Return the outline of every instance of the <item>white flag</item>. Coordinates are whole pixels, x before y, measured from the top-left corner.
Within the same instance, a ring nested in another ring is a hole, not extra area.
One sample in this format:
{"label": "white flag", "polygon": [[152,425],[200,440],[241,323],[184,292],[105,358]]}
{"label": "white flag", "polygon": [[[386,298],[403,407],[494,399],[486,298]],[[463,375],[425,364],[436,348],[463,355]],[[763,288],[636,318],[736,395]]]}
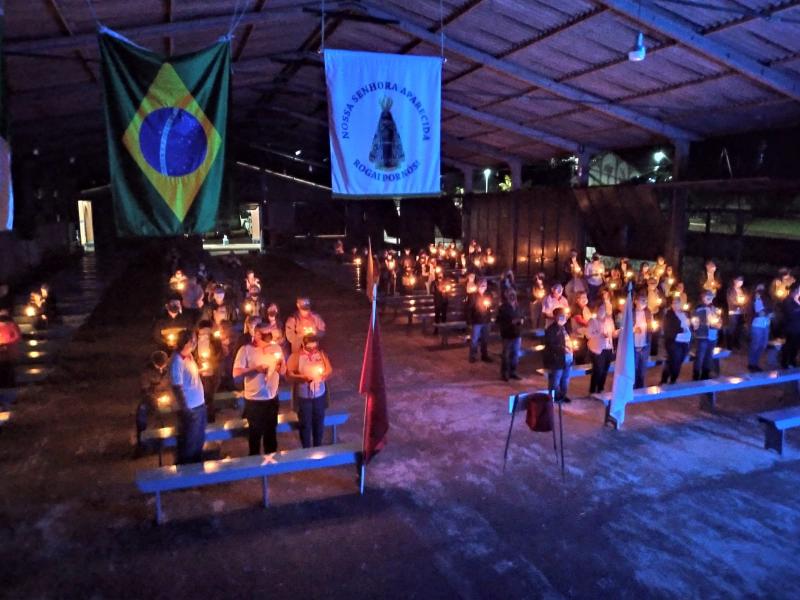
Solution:
{"label": "white flag", "polygon": [[329,112],[332,188],[334,195],[370,197],[383,196],[440,195],[440,173],[441,72],[442,58],[333,50],[324,51]]}
{"label": "white flag", "polygon": [[632,307],[633,301],[630,292],[627,297],[621,330],[619,336],[615,363],[610,415],[616,422],[617,427],[621,428],[623,424],[626,404],[632,400],[635,380],[635,370],[634,323]]}
{"label": "white flag", "polygon": [[9,145],[4,138],[0,135],[0,231],[11,231],[13,227],[14,204],[13,199],[13,189],[11,181],[11,153]]}

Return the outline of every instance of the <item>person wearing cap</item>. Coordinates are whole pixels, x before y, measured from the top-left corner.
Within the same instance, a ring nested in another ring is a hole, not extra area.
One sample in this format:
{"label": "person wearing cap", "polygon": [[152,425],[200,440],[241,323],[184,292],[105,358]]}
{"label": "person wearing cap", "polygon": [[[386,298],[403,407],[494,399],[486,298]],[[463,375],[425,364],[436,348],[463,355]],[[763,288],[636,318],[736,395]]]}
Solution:
{"label": "person wearing cap", "polygon": [[260,286],[253,284],[248,288],[246,296],[241,304],[241,314],[248,316],[263,316],[264,313],[265,303],[261,295],[261,290]]}
{"label": "person wearing cap", "polygon": [[696,341],[695,359],[693,369],[693,380],[704,380],[709,378],[714,366],[713,352],[717,342],[722,324],[722,319],[719,311],[713,304],[715,293],[710,290],[706,290],[701,295],[701,304],[695,308],[691,321],[693,330],[693,335]]}
{"label": "person wearing cap", "polygon": [[279,407],[279,390],[280,376],[287,374],[283,351],[279,345],[273,342],[267,323],[261,322],[255,328],[252,342],[240,348],[236,355],[233,366],[233,377],[244,377],[244,395],[245,401],[244,416],[248,421],[249,455],[260,455],[263,443],[263,454],[269,454],[277,451],[277,440],[276,431]]}
{"label": "person wearing cap", "polygon": [[233,301],[228,297],[224,285],[216,283],[212,290],[210,297],[204,307],[201,319],[212,321],[217,321],[224,320],[233,323],[237,322],[239,317],[238,311]]}
{"label": "person wearing cap", "polygon": [[771,301],[766,291],[764,284],[758,284],[755,289],[746,311],[750,319],[750,339],[748,351],[748,371],[757,372],[762,370],[759,365],[761,357],[767,347],[773,310]]}
{"label": "person wearing cap", "polygon": [[153,328],[153,332],[152,336],[158,347],[167,352],[171,352],[176,349],[178,341],[178,337],[181,332],[192,326],[192,324],[187,317],[183,314],[180,293],[174,292],[169,295],[168,300],[160,314],[156,319]]}
{"label": "person wearing cap", "polygon": [[185,286],[181,292],[182,300],[182,306],[183,312],[193,324],[199,319],[203,304],[204,292],[202,287],[197,281],[196,275],[190,275],[187,279]]}
{"label": "person wearing cap", "polygon": [[328,401],[329,391],[326,383],[332,372],[332,366],[327,356],[319,347],[319,338],[314,335],[304,335],[299,351],[291,353],[287,367],[287,380],[293,384],[293,403],[299,418],[299,430],[300,440],[303,448],[320,446],[323,440],[325,412]]}
{"label": "person wearing cap", "polygon": [[298,297],[296,303],[296,312],[287,319],[285,329],[287,339],[291,347],[292,354],[299,352],[303,344],[303,338],[308,335],[312,335],[320,338],[324,336],[326,329],[326,325],[323,319],[316,313],[311,311],[311,302],[309,298],[305,297]]}
{"label": "person wearing cap", "polygon": [[567,315],[563,308],[558,307],[553,310],[553,322],[545,329],[544,344],[545,348],[542,355],[543,365],[548,371],[548,391],[554,396],[557,401],[571,402],[567,395],[571,368],[574,361],[573,356],[573,345],[567,327]]}
{"label": "person wearing cap", "polygon": [[478,347],[480,344],[481,358],[482,362],[493,362],[488,353],[489,328],[491,321],[491,312],[493,301],[491,294],[487,292],[487,279],[479,279],[477,291],[468,297],[466,312],[466,320],[471,332],[469,354],[469,363],[475,363],[477,358]]}
{"label": "person wearing cap", "polygon": [[169,365],[169,377],[175,399],[179,410],[176,464],[184,464],[202,461],[202,452],[205,439],[205,430],[207,423],[207,415],[203,387],[198,366],[193,355],[197,345],[197,339],[193,330],[182,330],[178,337],[177,348],[172,354]]}
{"label": "person wearing cap", "polygon": [[141,434],[147,427],[151,415],[161,412],[174,412],[176,408],[175,399],[172,393],[169,376],[167,369],[169,358],[164,351],[159,350],[152,353],[140,374],[140,400],[136,412],[136,424],[137,446],[141,447]]}

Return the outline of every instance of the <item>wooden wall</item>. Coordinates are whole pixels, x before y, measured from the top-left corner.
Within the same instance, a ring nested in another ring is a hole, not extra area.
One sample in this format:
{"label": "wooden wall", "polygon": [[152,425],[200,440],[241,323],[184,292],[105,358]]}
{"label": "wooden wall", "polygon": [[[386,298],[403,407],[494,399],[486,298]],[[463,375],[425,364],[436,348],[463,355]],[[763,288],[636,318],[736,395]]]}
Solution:
{"label": "wooden wall", "polygon": [[467,197],[464,203],[464,244],[475,238],[482,246],[491,246],[497,255],[498,268],[513,268],[519,277],[531,276],[539,271],[543,271],[550,277],[555,277],[571,248],[582,248],[584,235],[583,223],[573,191],[568,188],[537,188],[532,190],[484,195],[480,194]]}

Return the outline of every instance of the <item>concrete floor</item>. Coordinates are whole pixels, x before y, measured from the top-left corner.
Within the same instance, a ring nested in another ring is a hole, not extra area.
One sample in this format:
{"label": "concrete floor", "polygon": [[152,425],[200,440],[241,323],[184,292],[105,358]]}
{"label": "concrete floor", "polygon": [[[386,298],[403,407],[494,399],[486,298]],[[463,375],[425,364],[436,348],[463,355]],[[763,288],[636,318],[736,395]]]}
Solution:
{"label": "concrete floor", "polygon": [[[131,460],[138,370],[148,351],[149,322],[158,305],[158,272],[140,260],[109,291],[91,320],[68,346],[50,382],[23,392],[15,408],[15,420],[0,437],[0,597],[70,597],[471,598],[799,598],[800,590],[800,439],[790,433],[784,458],[762,449],[763,433],[754,414],[783,404],[782,389],[722,394],[717,415],[701,411],[695,398],[629,408],[624,431],[603,428],[601,405],[576,399],[564,415],[567,474],[562,483],[549,434],[533,434],[517,419],[508,468],[501,473],[509,392],[541,386],[529,357],[521,366],[528,379],[512,386],[498,380],[499,365],[467,364],[465,348],[437,350],[437,341],[399,323],[382,327],[391,423],[388,446],[369,467],[366,496],[358,497],[353,470],[341,468],[276,478],[271,483],[272,508],[260,509],[260,482],[249,481],[164,496],[167,524],[153,527],[153,501],[139,494],[132,483],[136,470],[157,465],[155,456]],[[324,343],[336,370],[332,385],[335,408],[349,410],[353,418],[341,432],[342,440],[360,439],[363,405],[356,392],[368,316],[367,301],[349,288],[278,258],[247,259],[257,261],[268,295],[288,311],[297,292],[311,295],[330,328]],[[243,440],[224,445],[226,456],[246,453]],[[589,378],[574,379],[572,396],[585,394]],[[724,364],[725,373],[736,373],[744,365],[738,356]],[[297,447],[295,436],[280,437],[281,448]]]}

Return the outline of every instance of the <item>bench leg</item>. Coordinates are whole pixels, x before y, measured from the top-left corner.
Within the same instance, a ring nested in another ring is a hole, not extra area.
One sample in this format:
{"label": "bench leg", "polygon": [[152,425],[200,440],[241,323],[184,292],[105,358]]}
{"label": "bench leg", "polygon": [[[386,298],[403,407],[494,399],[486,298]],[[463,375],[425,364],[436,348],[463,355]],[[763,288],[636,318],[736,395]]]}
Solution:
{"label": "bench leg", "polygon": [[716,412],[715,411],[716,405],[716,392],[712,392],[705,395],[705,400],[701,400],[701,408],[707,410],[712,413]]}
{"label": "bench leg", "polygon": [[362,459],[360,466],[359,475],[359,483],[360,495],[364,494],[365,485],[366,467]]}
{"label": "bench leg", "polygon": [[765,450],[774,449],[782,456],[783,443],[784,439],[784,431],[777,429],[772,423],[767,423],[765,431]]}
{"label": "bench leg", "polygon": [[163,515],[161,501],[161,493],[157,491],[155,494],[156,512],[156,524],[160,526],[163,522]]}
{"label": "bench leg", "polygon": [[263,505],[266,509],[269,505],[268,494],[268,479],[265,475],[262,479],[262,489],[263,501]]}
{"label": "bench leg", "polygon": [[338,436],[337,425],[332,425],[332,440],[333,444],[339,443],[338,442]]}

